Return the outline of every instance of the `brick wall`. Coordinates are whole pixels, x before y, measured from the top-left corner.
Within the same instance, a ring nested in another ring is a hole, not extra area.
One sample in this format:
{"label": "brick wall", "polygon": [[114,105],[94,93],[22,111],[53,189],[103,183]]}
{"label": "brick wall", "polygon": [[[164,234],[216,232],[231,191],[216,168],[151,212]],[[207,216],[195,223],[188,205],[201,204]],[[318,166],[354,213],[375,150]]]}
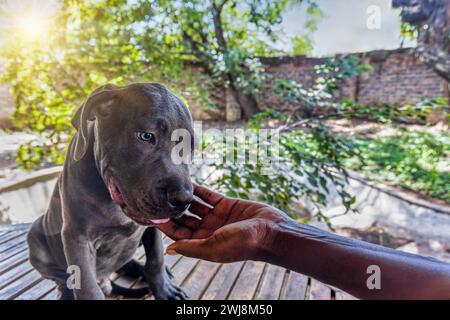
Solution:
{"label": "brick wall", "polygon": [[267,86],[269,88],[263,92],[261,97],[259,97],[259,106],[261,109],[272,108],[279,111],[287,111],[293,107],[287,100],[276,95],[272,94],[271,88],[275,80],[280,78],[284,79],[293,80],[303,85],[303,87],[308,88],[312,86],[317,76],[314,67],[324,63],[326,59],[318,58],[309,58],[302,56],[295,57],[263,58],[262,61],[266,68],[266,72],[270,74]]}
{"label": "brick wall", "polygon": [[209,93],[209,98],[215,106],[210,108],[205,108],[197,104],[195,100],[192,96],[184,96],[188,103],[190,111],[194,120],[225,120],[227,102],[227,98],[226,91],[222,86],[216,86],[211,89]]}
{"label": "brick wall", "polygon": [[[440,77],[414,57],[411,49],[399,49],[395,50],[381,50],[357,54],[363,61],[372,65],[371,71],[347,82],[336,95],[341,98],[345,97],[367,104],[389,103],[393,105],[402,105],[416,102],[420,97],[429,97],[448,96],[448,84]],[[316,77],[314,66],[324,63],[325,58],[309,58],[302,56],[295,57],[263,58],[262,61],[269,73],[275,78],[285,78],[297,81],[307,88],[312,85]],[[215,109],[205,109],[197,105],[192,97],[185,97],[195,120],[223,120],[232,118],[235,110],[231,95],[227,93],[224,86],[217,86],[210,91],[211,100],[219,107]],[[285,100],[272,94],[270,90],[265,90],[259,100],[261,109],[269,107],[282,111],[286,111],[294,107]],[[0,125],[6,124],[13,110],[11,97],[6,86],[0,84]]]}
{"label": "brick wall", "polygon": [[359,79],[358,101],[367,104],[374,104],[382,102],[386,102],[395,105],[401,105],[413,103],[422,97],[432,97],[445,96],[447,93],[445,89],[446,82],[429,68],[422,63],[407,50],[399,50],[395,51],[376,51],[363,55],[363,59],[372,65],[373,69],[369,72],[360,76]]}
{"label": "brick wall", "polygon": [[[400,106],[406,104],[412,104],[422,97],[431,97],[448,96],[447,82],[422,63],[413,54],[412,49],[398,49],[396,50],[380,50],[357,54],[364,62],[372,65],[372,70],[345,83],[337,94],[339,98],[350,98],[369,105],[374,104],[387,103]],[[316,77],[313,66],[324,63],[325,59],[300,57],[263,58],[262,62],[266,65],[266,70],[276,78],[284,78],[297,81],[306,88],[310,87]],[[272,95],[266,90],[261,100],[261,108],[270,107],[283,111],[292,107],[289,103]]]}

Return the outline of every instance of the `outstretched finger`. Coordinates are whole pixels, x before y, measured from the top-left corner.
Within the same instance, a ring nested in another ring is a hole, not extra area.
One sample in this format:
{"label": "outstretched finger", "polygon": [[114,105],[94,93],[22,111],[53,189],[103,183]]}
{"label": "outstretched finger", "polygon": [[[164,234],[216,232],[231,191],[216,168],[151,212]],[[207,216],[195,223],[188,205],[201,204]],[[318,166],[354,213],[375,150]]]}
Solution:
{"label": "outstretched finger", "polygon": [[172,255],[176,254],[180,254],[185,256],[190,257],[206,260],[213,261],[213,255],[212,257],[213,250],[210,239],[194,239],[190,240],[180,240],[170,245],[167,249],[167,254]]}
{"label": "outstretched finger", "polygon": [[237,249],[227,241],[222,241],[218,242],[216,238],[213,236],[206,238],[199,239],[181,240],[177,241],[169,246],[167,249],[167,254],[172,255],[178,254],[199,259],[215,262],[222,262],[224,263],[247,260],[249,258],[248,254],[244,251],[235,250]]}
{"label": "outstretched finger", "polygon": [[221,201],[224,197],[222,194],[216,192],[209,189],[205,187],[194,184],[194,195],[198,196],[201,199],[205,202],[213,206],[214,206]]}

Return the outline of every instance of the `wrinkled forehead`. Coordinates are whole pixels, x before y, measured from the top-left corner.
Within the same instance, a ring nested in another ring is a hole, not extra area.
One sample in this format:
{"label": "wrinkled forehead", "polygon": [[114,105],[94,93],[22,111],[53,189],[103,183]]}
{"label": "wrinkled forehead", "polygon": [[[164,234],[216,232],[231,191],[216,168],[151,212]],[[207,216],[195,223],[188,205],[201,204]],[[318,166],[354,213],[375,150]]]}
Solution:
{"label": "wrinkled forehead", "polygon": [[176,129],[183,128],[192,131],[192,120],[189,112],[186,106],[175,96],[161,85],[146,84],[142,85],[131,86],[121,94],[118,102],[120,111],[116,113],[119,117],[115,120],[119,121],[130,120],[135,127],[143,130],[150,129],[171,132]]}

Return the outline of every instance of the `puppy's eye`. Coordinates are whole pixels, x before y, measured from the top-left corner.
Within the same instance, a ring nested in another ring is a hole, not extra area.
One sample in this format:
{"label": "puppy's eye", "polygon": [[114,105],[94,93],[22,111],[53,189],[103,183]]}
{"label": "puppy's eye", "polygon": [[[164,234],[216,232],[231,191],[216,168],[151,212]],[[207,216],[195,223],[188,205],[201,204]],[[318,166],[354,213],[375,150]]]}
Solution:
{"label": "puppy's eye", "polygon": [[153,134],[149,132],[137,132],[136,135],[139,140],[153,144],[155,144],[155,138],[154,134]]}

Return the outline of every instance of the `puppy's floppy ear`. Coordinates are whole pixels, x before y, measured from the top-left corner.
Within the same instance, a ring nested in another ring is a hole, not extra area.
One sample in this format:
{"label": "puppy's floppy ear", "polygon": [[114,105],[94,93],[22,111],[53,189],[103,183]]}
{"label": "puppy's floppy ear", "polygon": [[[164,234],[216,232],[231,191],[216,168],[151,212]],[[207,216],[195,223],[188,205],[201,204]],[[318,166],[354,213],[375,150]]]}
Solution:
{"label": "puppy's floppy ear", "polygon": [[88,121],[93,121],[99,115],[106,116],[111,110],[111,106],[117,96],[118,87],[110,85],[106,85],[97,89],[91,93],[83,105],[80,106],[72,119],[72,125],[78,130],[78,135],[74,149],[74,160],[77,161],[81,159],[85,155],[88,145]]}

